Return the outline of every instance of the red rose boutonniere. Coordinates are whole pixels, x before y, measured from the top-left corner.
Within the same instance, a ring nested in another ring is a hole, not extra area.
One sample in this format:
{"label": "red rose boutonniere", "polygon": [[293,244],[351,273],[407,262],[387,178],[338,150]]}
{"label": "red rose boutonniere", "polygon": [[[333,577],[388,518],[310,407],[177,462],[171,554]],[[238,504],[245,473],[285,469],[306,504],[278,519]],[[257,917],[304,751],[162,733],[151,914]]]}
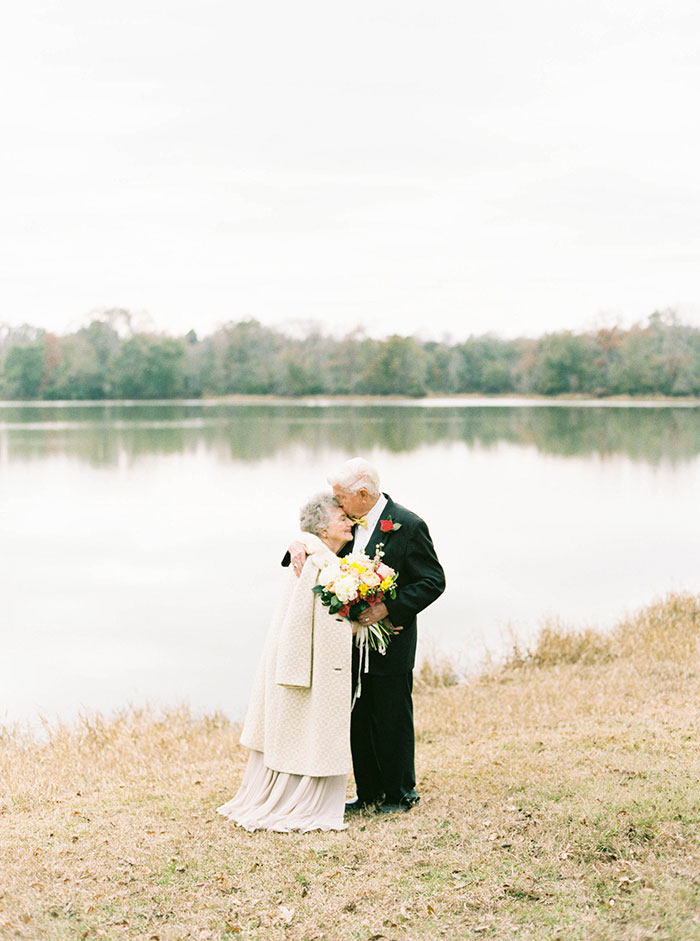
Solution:
{"label": "red rose boutonniere", "polygon": [[386,519],[380,519],[380,528],[382,532],[388,532],[395,531],[401,528],[402,524],[394,522],[390,516]]}

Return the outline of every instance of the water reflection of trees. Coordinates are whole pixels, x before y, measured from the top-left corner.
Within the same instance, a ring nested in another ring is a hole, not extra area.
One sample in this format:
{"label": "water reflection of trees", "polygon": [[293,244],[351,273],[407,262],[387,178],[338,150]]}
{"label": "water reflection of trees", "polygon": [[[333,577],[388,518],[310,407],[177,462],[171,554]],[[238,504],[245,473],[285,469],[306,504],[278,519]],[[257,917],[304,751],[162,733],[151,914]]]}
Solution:
{"label": "water reflection of trees", "polygon": [[692,459],[700,453],[700,411],[688,408],[464,407],[449,408],[378,406],[218,405],[174,404],[126,406],[113,404],[90,407],[0,407],[0,432],[7,457],[28,460],[60,455],[89,462],[92,466],[111,466],[148,456],[192,453],[201,448],[223,460],[255,461],[297,447],[314,454],[330,447],[358,454],[379,446],[400,454],[425,446],[460,442],[485,449],[503,443],[534,446],[542,453],[565,456],[622,455],[654,465],[663,460],[676,463]]}

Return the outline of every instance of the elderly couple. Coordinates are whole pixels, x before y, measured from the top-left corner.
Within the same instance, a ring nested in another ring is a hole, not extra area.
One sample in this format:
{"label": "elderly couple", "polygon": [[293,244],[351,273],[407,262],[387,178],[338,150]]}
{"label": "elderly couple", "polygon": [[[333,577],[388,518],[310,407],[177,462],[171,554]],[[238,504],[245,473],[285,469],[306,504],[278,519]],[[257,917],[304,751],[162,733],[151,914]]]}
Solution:
{"label": "elderly couple", "polygon": [[[412,677],[417,639],[416,616],[443,592],[446,580],[425,522],[381,492],[378,471],[363,458],[353,458],[327,479],[334,491],[311,499],[300,511],[301,536],[291,546],[282,564],[291,565],[280,606],[271,624],[240,741],[251,751],[240,789],[218,812],[248,830],[342,830],[344,813],[363,810],[390,813],[407,811],[420,799],[415,789]],[[350,708],[360,666],[357,646],[352,642],[359,625],[331,614],[313,590],[324,567],[351,550],[373,556],[379,543],[383,543],[383,561],[399,573],[395,600],[388,598],[362,611],[360,621],[364,626],[384,619],[395,631],[384,656],[371,649],[368,672],[361,677],[361,693]],[[345,804],[350,755],[358,798]]]}

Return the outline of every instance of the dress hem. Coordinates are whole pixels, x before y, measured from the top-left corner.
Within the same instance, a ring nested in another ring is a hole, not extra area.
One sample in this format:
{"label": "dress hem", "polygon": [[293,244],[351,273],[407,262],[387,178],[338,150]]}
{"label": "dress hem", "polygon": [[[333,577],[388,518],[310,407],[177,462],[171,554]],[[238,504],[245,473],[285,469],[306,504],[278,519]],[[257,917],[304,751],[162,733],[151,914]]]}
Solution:
{"label": "dress hem", "polygon": [[264,830],[278,832],[341,831],[348,827],[343,821],[348,774],[325,776],[302,775],[276,771],[265,766],[263,752],[251,750],[240,788],[235,797],[216,809],[217,813],[249,832]]}

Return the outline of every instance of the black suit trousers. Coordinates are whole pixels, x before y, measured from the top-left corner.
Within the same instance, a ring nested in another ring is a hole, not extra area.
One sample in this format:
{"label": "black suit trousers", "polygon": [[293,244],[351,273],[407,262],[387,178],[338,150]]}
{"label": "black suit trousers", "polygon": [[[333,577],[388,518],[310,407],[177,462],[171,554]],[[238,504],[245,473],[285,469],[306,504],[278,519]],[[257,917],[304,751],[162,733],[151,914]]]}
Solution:
{"label": "black suit trousers", "polygon": [[413,681],[412,672],[389,676],[362,674],[361,696],[356,700],[351,719],[351,746],[357,794],[360,801],[372,802],[385,794],[387,802],[398,803],[402,798],[415,796],[415,743],[413,721],[412,689]]}

